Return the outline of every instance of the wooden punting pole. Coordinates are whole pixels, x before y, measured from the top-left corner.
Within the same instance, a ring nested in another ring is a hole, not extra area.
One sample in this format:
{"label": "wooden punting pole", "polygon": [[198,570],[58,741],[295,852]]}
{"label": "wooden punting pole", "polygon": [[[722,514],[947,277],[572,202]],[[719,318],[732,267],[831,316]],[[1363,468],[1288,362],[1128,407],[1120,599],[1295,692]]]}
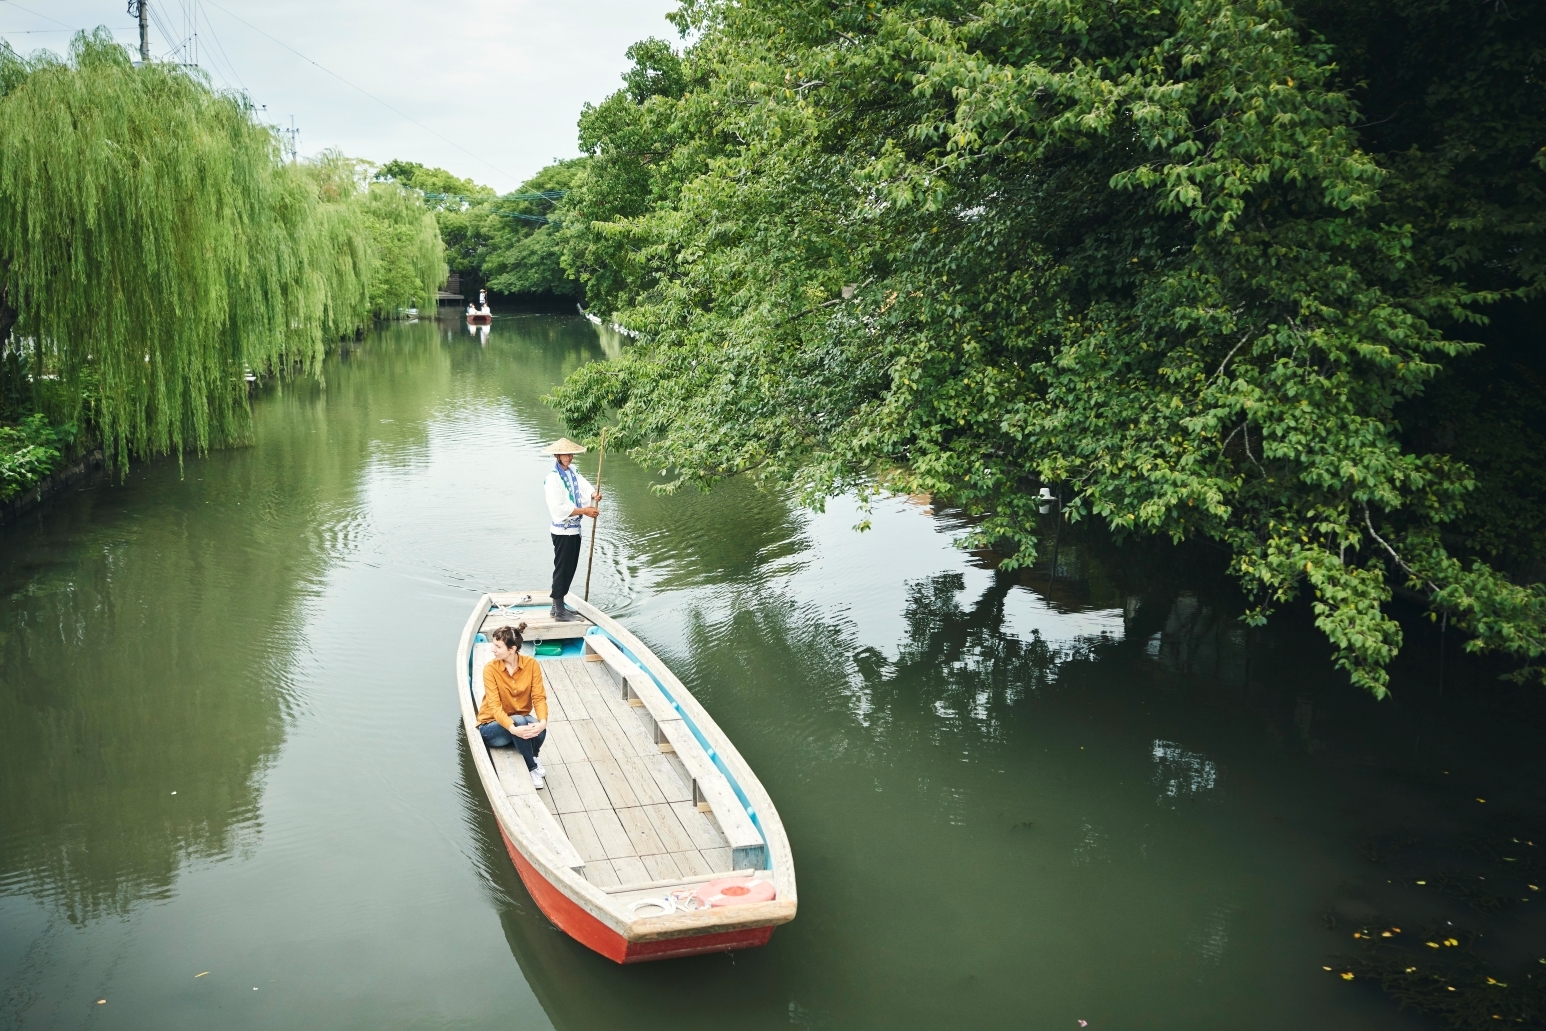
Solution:
{"label": "wooden punting pole", "polygon": [[[588,550],[587,571],[583,596],[584,600],[588,602],[589,591],[594,555],[594,551],[599,525],[599,501],[597,517],[593,521],[592,534]],[[606,428],[602,428],[598,464],[596,487],[596,493],[601,494],[605,451]]]}

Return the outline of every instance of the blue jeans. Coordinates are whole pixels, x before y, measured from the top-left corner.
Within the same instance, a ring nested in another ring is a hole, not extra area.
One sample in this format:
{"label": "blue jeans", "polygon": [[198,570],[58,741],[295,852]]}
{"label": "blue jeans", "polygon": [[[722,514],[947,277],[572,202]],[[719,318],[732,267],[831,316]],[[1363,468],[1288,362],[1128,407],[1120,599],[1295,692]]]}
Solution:
{"label": "blue jeans", "polygon": [[[507,731],[496,722],[479,725],[479,732],[488,747],[515,747],[523,757],[528,770],[535,768],[538,754],[546,738],[546,729],[531,739],[517,737]],[[512,726],[517,726],[539,722],[534,714],[526,715],[516,714],[511,717]]]}

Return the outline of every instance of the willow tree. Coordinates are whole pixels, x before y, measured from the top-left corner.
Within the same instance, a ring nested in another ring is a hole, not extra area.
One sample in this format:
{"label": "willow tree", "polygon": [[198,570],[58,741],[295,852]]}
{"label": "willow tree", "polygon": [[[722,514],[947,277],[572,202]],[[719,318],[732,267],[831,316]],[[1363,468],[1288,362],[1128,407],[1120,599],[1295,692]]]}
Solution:
{"label": "willow tree", "polygon": [[376,248],[378,266],[371,280],[369,295],[371,310],[380,316],[389,317],[401,310],[423,305],[433,307],[439,287],[446,279],[445,249],[435,217],[426,207],[421,193],[391,183],[371,183],[358,201],[366,225]]}
{"label": "willow tree", "polygon": [[[1538,5],[1212,0],[911,0],[874,4],[803,0],[688,0],[674,17],[694,42],[680,55],[658,40],[635,48],[625,88],[581,116],[581,142],[595,156],[570,198],[566,259],[593,299],[646,337],[619,362],[582,367],[556,396],[565,417],[580,433],[615,418],[614,439],[679,486],[747,472],[800,484],[808,500],[879,484],[936,495],[982,517],[977,532],[1025,563],[1038,554],[1040,488],[1057,489],[1071,518],[1102,519],[1115,533],[1210,539],[1225,545],[1257,619],[1304,595],[1352,681],[1381,696],[1403,633],[1387,607],[1394,587],[1409,588],[1470,633],[1469,647],[1509,652],[1535,673],[1546,646],[1546,595],[1538,569],[1496,567],[1475,533],[1474,474],[1447,431],[1416,447],[1403,430],[1422,418],[1429,389],[1480,350],[1481,324],[1500,307],[1546,296],[1546,96],[1539,73],[1546,19]],[[1311,17],[1323,19],[1351,60],[1387,78],[1368,91],[1344,76]]]}
{"label": "willow tree", "polygon": [[23,368],[35,405],[60,421],[85,415],[99,432],[110,459],[121,468],[131,457],[203,448],[241,436],[246,423],[245,370],[306,371],[318,367],[325,339],[358,326],[366,311],[372,251],[359,210],[322,203],[313,180],[282,164],[274,133],[256,122],[245,99],[213,90],[196,74],[171,64],[132,65],[127,52],[103,29],[75,36],[65,59],[45,52],[25,57],[0,48],[0,288],[15,319],[6,368]]}

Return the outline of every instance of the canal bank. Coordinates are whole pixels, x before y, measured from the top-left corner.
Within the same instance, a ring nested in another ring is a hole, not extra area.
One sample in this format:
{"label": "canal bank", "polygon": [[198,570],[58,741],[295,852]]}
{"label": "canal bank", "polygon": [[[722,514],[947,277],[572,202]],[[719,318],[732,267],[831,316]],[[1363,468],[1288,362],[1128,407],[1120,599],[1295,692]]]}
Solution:
{"label": "canal bank", "polygon": [[[485,335],[455,324],[387,324],[325,367],[325,382],[268,386],[255,402],[253,447],[146,466],[50,507],[48,519],[0,529],[0,978],[4,1027],[443,1026],[542,1028],[872,1027],[1425,1028],[1443,1025],[1397,1006],[1363,969],[1345,981],[1369,931],[1425,929],[1435,920],[1487,935],[1471,951],[1498,973],[1543,956],[1533,902],[1501,903],[1505,887],[1529,898],[1526,854],[1477,855],[1475,845],[1540,817],[1539,710],[1528,693],[1468,672],[1455,656],[1441,697],[1432,652],[1417,648],[1395,670],[1396,703],[1374,703],[1331,670],[1313,633],[1287,619],[1245,636],[1222,601],[1179,573],[1133,588],[1109,561],[1065,539],[1056,583],[994,571],[952,546],[952,519],[899,500],[880,504],[865,535],[847,501],[815,516],[737,482],[706,495],[654,496],[647,471],[613,460],[592,596],[667,658],[759,773],[785,819],[801,873],[801,915],[760,951],[618,970],[549,927],[516,878],[460,744],[449,660],[468,605],[487,586],[542,582],[550,557],[537,482],[547,462],[536,447],[562,430],[539,398],[572,369],[607,353],[581,318],[500,318]],[[1481,877],[1499,888],[1476,905]]]}

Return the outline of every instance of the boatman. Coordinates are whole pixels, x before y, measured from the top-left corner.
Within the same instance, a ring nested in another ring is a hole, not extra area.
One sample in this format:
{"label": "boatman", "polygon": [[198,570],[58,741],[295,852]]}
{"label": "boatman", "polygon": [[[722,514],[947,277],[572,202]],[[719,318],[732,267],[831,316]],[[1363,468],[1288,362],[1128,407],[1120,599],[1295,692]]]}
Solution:
{"label": "boatman", "polygon": [[581,548],[581,529],[582,517],[598,518],[601,495],[573,466],[573,456],[587,449],[564,437],[545,448],[545,452],[555,456],[555,464],[546,477],[544,484],[545,497],[550,516],[550,528],[554,549],[554,570],[551,589],[552,605],[551,615],[555,620],[569,621],[578,617],[565,606],[565,599],[576,571]]}

